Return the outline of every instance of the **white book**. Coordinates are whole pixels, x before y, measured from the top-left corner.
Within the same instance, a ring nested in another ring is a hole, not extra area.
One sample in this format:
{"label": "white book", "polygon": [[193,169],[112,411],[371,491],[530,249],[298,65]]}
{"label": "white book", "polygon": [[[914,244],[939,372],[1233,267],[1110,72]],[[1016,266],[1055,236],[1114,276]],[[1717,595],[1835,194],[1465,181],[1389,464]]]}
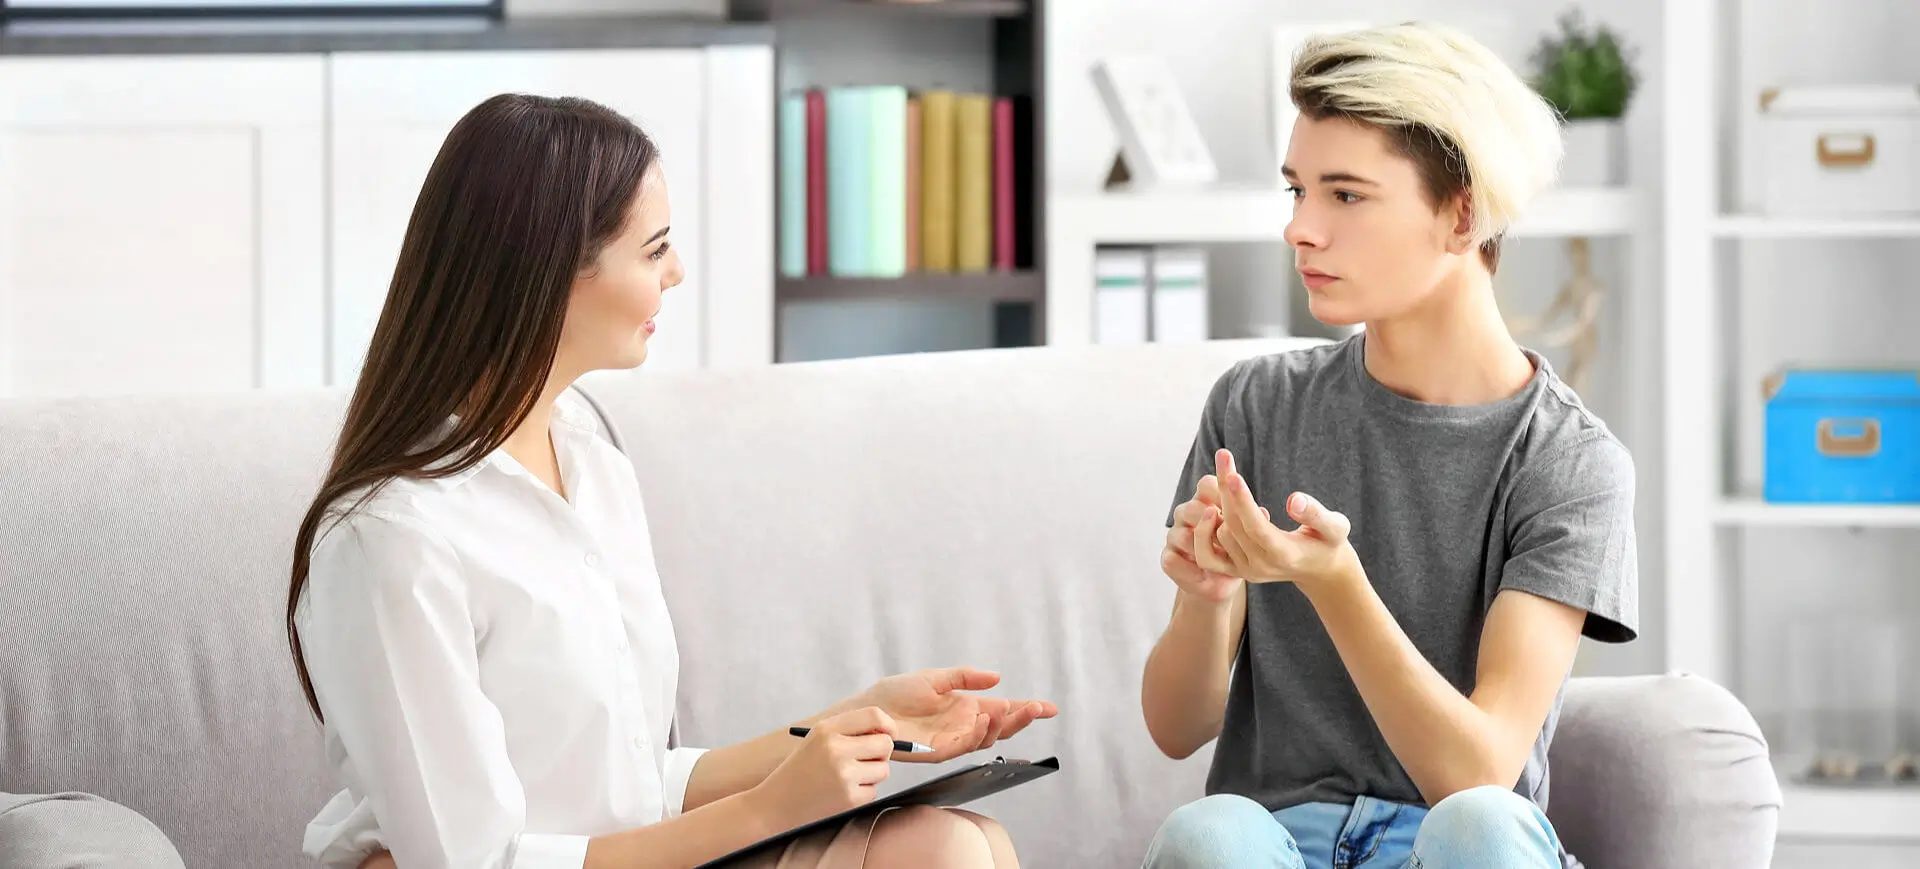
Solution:
{"label": "white book", "polygon": [[1209,339],[1209,294],[1205,251],[1197,248],[1157,248],[1152,252],[1150,288],[1151,308],[1151,340],[1162,343],[1202,342]]}
{"label": "white book", "polygon": [[1126,248],[1103,248],[1096,251],[1094,272],[1095,344],[1129,344],[1146,343],[1150,338],[1150,318],[1148,282],[1148,252],[1142,249]]}

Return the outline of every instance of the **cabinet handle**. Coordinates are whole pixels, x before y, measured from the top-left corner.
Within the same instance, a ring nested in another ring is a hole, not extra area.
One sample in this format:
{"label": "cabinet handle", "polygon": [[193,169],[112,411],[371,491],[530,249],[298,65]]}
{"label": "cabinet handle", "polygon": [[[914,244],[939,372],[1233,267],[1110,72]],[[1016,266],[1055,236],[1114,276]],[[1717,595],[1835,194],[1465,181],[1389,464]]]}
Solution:
{"label": "cabinet handle", "polygon": [[[1870,134],[1820,134],[1817,143],[1817,155],[1820,165],[1828,167],[1856,167],[1871,164],[1875,156],[1876,144],[1875,135]],[[1837,142],[1843,146],[1837,149],[1833,146]]]}
{"label": "cabinet handle", "polygon": [[[1857,419],[1826,418],[1821,420],[1818,426],[1818,449],[1821,454],[1836,457],[1869,457],[1879,453],[1881,434],[1879,421],[1873,418]],[[1859,429],[1858,433],[1841,434],[1835,431],[1838,424],[1850,423]]]}

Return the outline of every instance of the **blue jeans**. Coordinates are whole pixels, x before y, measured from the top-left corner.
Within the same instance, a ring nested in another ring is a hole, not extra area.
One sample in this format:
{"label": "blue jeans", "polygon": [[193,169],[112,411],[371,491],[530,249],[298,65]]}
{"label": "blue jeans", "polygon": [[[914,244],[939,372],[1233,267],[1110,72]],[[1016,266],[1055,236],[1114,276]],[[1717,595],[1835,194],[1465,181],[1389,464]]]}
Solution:
{"label": "blue jeans", "polygon": [[1307,803],[1271,813],[1247,797],[1217,794],[1180,807],[1165,821],[1148,850],[1144,869],[1504,869],[1560,869],[1558,836],[1535,804],[1509,790],[1483,786],[1452,795],[1431,808],[1359,797],[1354,805]]}

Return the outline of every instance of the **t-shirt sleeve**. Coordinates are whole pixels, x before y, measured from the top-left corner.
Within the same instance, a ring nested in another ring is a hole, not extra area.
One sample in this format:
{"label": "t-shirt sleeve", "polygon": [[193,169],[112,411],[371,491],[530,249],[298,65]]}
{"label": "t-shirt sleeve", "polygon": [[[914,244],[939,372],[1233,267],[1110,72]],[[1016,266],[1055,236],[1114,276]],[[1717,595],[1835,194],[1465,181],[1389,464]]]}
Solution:
{"label": "t-shirt sleeve", "polygon": [[1516,484],[1509,511],[1509,547],[1499,587],[1528,592],[1588,612],[1583,633],[1596,641],[1626,643],[1638,636],[1638,584],[1636,535],[1634,526],[1635,476],[1632,457],[1623,445],[1608,437],[1594,436],[1569,446],[1524,472]]}
{"label": "t-shirt sleeve", "polygon": [[1217,378],[1208,395],[1197,430],[1182,468],[1174,496],[1166,517],[1166,526],[1170,528],[1174,525],[1174,513],[1180,504],[1192,499],[1202,478],[1215,471],[1215,453],[1226,445],[1226,421],[1233,396],[1241,380],[1245,362],[1237,364]]}

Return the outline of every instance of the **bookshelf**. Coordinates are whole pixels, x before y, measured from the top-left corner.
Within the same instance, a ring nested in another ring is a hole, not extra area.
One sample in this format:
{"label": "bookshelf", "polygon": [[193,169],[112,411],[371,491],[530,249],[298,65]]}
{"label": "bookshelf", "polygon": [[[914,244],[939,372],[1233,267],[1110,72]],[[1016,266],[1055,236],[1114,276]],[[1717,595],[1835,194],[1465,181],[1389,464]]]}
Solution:
{"label": "bookshelf", "polygon": [[[843,344],[820,332],[820,316],[804,317],[813,335],[792,335],[802,319],[787,316],[797,306],[835,307],[832,330],[852,333],[871,329],[876,305],[893,309],[880,319],[893,320],[919,309],[925,317],[945,317],[956,305],[992,308],[990,317],[961,319],[995,324],[991,329],[968,332],[967,341],[982,347],[1021,346],[1045,343],[1046,247],[1044,112],[1043,0],[728,0],[729,16],[735,20],[769,22],[775,26],[777,93],[781,99],[806,90],[865,85],[904,86],[910,95],[936,89],[1011,98],[1017,116],[1013,208],[1014,241],[1011,267],[964,272],[911,269],[896,277],[855,276],[810,266],[806,274],[789,274],[779,268],[783,229],[775,231],[775,358],[780,361],[830,357],[818,348]],[[776,199],[787,180],[775,151]],[[892,348],[907,353],[922,348],[908,345]]]}

